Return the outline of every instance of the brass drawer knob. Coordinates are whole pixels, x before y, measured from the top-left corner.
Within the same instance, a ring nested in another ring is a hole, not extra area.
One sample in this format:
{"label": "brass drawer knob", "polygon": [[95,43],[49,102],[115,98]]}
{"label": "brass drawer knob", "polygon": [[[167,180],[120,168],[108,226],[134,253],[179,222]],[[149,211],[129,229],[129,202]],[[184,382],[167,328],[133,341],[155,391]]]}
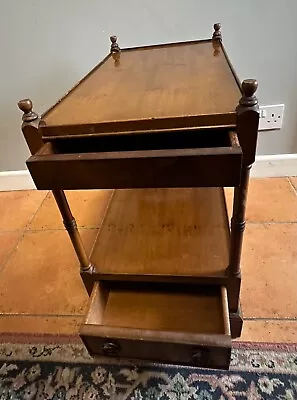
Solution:
{"label": "brass drawer knob", "polygon": [[102,351],[104,355],[110,356],[114,356],[118,354],[120,351],[120,345],[114,342],[105,342],[102,347]]}

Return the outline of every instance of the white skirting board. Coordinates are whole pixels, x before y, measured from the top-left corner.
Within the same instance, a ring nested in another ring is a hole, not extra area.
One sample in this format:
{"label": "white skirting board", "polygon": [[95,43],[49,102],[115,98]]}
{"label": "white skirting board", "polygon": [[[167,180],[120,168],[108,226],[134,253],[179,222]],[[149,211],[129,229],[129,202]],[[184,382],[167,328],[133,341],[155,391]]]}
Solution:
{"label": "white skirting board", "polygon": [[[279,155],[271,155],[257,156],[255,164],[253,166],[251,176],[254,178],[273,177],[292,176],[297,176],[297,154],[281,154]],[[30,175],[28,170],[22,170],[20,171],[6,171],[0,172],[0,191],[22,190],[35,189],[35,185]]]}
{"label": "white skirting board", "polygon": [[255,178],[275,177],[292,176],[297,176],[297,154],[280,154],[278,155],[270,155],[256,156],[256,161],[252,167],[251,176]]}
{"label": "white skirting board", "polygon": [[21,170],[19,171],[6,171],[0,172],[0,191],[25,190],[32,189],[36,189],[35,185],[32,179],[28,170]]}

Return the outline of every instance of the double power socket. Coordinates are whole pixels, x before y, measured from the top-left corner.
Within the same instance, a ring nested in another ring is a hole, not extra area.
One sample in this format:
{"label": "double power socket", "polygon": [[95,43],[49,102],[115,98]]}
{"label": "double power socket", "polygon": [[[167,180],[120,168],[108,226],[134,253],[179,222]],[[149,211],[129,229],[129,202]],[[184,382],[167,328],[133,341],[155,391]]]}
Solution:
{"label": "double power socket", "polygon": [[282,127],[284,112],[284,104],[280,104],[278,105],[260,106],[260,114],[259,127],[259,131],[266,130],[272,130],[281,129]]}

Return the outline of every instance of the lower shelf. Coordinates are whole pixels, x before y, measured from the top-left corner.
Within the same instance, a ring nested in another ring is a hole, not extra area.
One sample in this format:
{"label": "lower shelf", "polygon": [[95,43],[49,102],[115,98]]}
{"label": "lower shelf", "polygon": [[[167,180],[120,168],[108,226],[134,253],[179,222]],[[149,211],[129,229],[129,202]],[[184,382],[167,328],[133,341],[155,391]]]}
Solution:
{"label": "lower shelf", "polygon": [[177,363],[216,368],[228,368],[230,360],[231,348],[231,338],[229,320],[227,296],[225,287],[214,286],[205,288],[194,286],[182,286],[158,284],[102,282],[96,282],[90,299],[89,309],[84,323],[80,330],[80,334],[91,355],[102,355],[133,358],[171,363]]}
{"label": "lower shelf", "polygon": [[224,284],[225,274],[228,263],[229,237],[229,227],[223,188],[193,188],[191,189],[162,189],[116,190],[103,223],[91,257],[93,262],[96,266],[96,272],[101,280],[121,280],[174,281],[177,277],[179,282],[183,281],[207,283],[215,283]]}

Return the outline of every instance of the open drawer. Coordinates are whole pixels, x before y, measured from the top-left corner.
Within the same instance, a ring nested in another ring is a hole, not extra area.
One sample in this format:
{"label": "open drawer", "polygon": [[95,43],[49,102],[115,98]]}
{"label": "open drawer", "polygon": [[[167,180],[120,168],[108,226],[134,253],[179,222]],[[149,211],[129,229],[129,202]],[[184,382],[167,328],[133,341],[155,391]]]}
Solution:
{"label": "open drawer", "polygon": [[240,181],[242,151],[238,141],[236,133],[223,129],[209,129],[172,132],[157,132],[149,134],[115,135],[62,139],[47,143],[34,155],[28,159],[27,166],[38,189],[102,189],[179,187],[218,186],[237,186]]}
{"label": "open drawer", "polygon": [[85,321],[80,330],[80,335],[91,355],[96,356],[100,355],[122,357],[192,365],[215,368],[228,368],[230,360],[231,348],[231,341],[226,288],[217,286],[204,288],[197,286],[153,285],[147,285],[143,283],[132,284],[96,282],[93,289],[88,310]]}

